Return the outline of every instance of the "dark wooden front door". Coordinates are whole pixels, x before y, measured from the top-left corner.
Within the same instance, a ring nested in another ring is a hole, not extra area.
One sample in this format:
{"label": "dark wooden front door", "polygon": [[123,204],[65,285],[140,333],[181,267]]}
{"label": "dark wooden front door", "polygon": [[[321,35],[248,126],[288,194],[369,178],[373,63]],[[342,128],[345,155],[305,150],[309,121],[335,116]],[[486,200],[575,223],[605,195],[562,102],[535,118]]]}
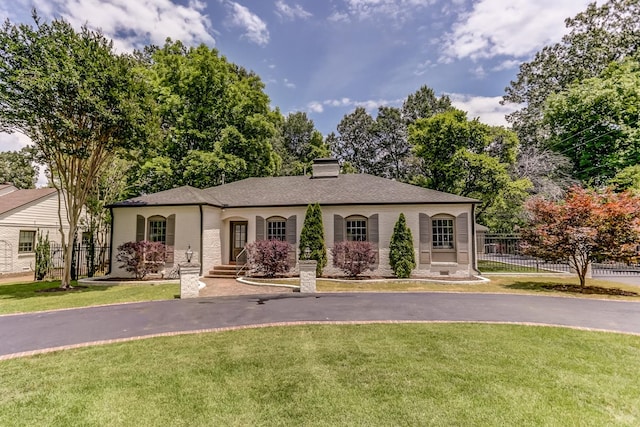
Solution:
{"label": "dark wooden front door", "polygon": [[230,262],[235,263],[238,255],[244,248],[247,242],[247,221],[232,221],[231,224],[231,245]]}

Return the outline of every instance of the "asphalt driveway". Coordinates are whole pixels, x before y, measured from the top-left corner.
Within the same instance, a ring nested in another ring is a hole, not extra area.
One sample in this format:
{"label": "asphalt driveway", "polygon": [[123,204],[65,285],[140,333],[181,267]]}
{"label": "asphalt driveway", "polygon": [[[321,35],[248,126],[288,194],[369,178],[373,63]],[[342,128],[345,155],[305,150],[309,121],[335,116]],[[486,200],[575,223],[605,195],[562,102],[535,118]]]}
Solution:
{"label": "asphalt driveway", "polygon": [[640,334],[640,303],[634,302],[555,297],[500,294],[438,293],[366,293],[300,294],[287,294],[248,295],[124,304],[14,315],[0,316],[0,359],[51,349],[151,336],[257,325],[321,322],[434,321],[451,322],[457,321],[513,323],[553,325]]}

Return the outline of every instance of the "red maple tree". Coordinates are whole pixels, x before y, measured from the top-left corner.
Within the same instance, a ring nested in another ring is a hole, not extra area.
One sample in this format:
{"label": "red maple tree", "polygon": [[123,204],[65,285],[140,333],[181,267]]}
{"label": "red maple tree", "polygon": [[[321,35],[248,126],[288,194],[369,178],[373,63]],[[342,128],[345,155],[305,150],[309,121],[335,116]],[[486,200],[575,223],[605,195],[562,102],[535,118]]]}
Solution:
{"label": "red maple tree", "polygon": [[627,192],[615,193],[609,189],[601,191],[588,190],[575,186],[570,189],[563,200],[556,202],[534,197],[527,202],[526,209],[530,216],[528,225],[522,232],[523,241],[521,249],[526,254],[550,261],[568,261],[571,267],[575,269],[580,281],[580,286],[584,288],[589,266],[592,262],[604,260],[615,261],[627,261],[638,256],[638,244],[640,244],[640,199]]}

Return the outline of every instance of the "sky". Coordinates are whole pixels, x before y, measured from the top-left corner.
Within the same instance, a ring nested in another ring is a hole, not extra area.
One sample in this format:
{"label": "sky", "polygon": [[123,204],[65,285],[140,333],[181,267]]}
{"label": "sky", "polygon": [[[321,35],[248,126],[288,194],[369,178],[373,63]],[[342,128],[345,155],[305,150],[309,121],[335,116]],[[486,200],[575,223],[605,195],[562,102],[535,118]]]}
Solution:
{"label": "sky", "polygon": [[[149,44],[162,45],[167,37],[195,46],[202,43],[215,48],[230,61],[257,73],[263,81],[272,106],[279,107],[283,114],[304,110],[324,135],[334,131],[342,118],[359,106],[364,106],[374,117],[379,106],[401,106],[404,99],[425,84],[439,95],[447,94],[455,106],[468,112],[468,116],[492,125],[507,125],[504,116],[518,107],[499,103],[509,82],[516,78],[519,66],[546,45],[559,41],[566,32],[564,20],[587,8],[588,0],[221,0],[0,0],[0,19],[32,24],[31,10],[35,8],[43,19],[64,18],[78,28],[84,24],[103,33],[113,40],[117,52],[128,52]],[[0,133],[0,151],[16,150],[30,142],[24,135]]]}

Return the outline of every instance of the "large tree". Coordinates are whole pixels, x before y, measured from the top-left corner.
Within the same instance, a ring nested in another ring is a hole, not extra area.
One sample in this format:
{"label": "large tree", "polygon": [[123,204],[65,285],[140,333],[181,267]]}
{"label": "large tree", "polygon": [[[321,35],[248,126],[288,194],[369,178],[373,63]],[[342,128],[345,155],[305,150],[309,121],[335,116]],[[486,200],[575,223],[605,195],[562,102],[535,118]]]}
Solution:
{"label": "large tree", "polygon": [[633,61],[628,61],[621,63],[612,63],[600,76],[583,80],[570,85],[567,90],[549,96],[545,111],[545,121],[548,125],[550,134],[547,144],[550,148],[567,156],[572,161],[573,175],[583,181],[599,185],[605,182],[625,167],[637,164],[640,160],[640,63]]}
{"label": "large tree", "polygon": [[295,112],[287,115],[284,119],[281,126],[281,148],[279,153],[283,162],[281,173],[284,175],[298,175],[303,174],[305,170],[310,171],[314,159],[319,158],[324,158],[330,156],[330,151],[328,146],[323,139],[322,134],[316,129],[313,121],[307,117],[306,113],[302,112]]}
{"label": "large tree", "polygon": [[76,32],[67,21],[58,18],[49,23],[42,22],[34,13],[35,26],[13,25],[7,20],[0,31],[0,131],[20,131],[32,140],[39,158],[48,168],[52,185],[58,189],[68,216],[61,223],[69,222],[69,230],[61,229],[66,260],[62,280],[62,288],[70,288],[72,248],[82,210],[101,173],[108,165],[117,150],[139,144],[147,123],[141,96],[146,92],[142,86],[143,80],[135,68],[136,63],[130,56],[113,54],[112,42],[99,33],[84,27]]}
{"label": "large tree", "polygon": [[444,95],[437,99],[434,90],[424,85],[415,92],[409,95],[403,103],[402,110],[402,115],[407,124],[414,123],[417,119],[428,118],[432,116],[449,110],[453,108],[450,98]]}
{"label": "large tree", "polygon": [[19,151],[0,152],[0,183],[10,183],[20,189],[27,189],[34,188],[37,180],[38,168],[33,163],[33,153],[27,146]]}
{"label": "large tree", "polygon": [[352,113],[345,115],[337,127],[338,135],[336,135],[331,147],[333,153],[343,164],[347,163],[359,173],[378,174],[378,148],[373,133],[375,122],[371,115],[362,107],[357,107]]}
{"label": "large tree", "polygon": [[573,186],[563,200],[556,202],[537,197],[533,198],[526,204],[530,217],[528,226],[523,229],[523,243],[522,248],[525,253],[542,259],[554,261],[568,261],[579,277],[581,287],[585,286],[589,265],[600,258],[610,261],[627,260],[638,255],[637,246],[640,239],[640,199],[628,193],[614,193],[610,191],[597,192]]}
{"label": "large tree", "polygon": [[465,112],[453,109],[426,119],[419,119],[409,127],[409,140],[419,161],[419,174],[413,179],[416,184],[441,191],[479,199],[483,201],[478,210],[478,221],[495,230],[509,230],[519,223],[521,207],[528,194],[531,184],[529,180],[516,177],[514,173],[518,140],[513,133],[503,128],[489,126],[476,120],[468,120]]}
{"label": "large tree", "polygon": [[182,185],[209,186],[253,176],[267,176],[276,174],[280,166],[280,159],[272,145],[278,133],[282,114],[269,108],[269,97],[264,92],[264,85],[258,76],[229,61],[215,50],[206,46],[188,47],[177,41],[168,40],[162,48],[150,47],[140,54],[147,64],[147,77],[152,83],[152,93],[158,103],[162,131],[158,137],[159,143],[153,152],[140,158],[141,166],[153,171],[158,165],[163,176],[172,178],[148,185],[144,177],[142,182],[133,181],[132,185],[146,192],[162,190]]}
{"label": "large tree", "polygon": [[532,60],[521,65],[517,78],[506,88],[505,103],[513,103],[524,107],[507,117],[523,144],[527,146],[541,143],[546,137],[546,130],[541,124],[545,102],[551,94],[565,90],[574,82],[597,76],[614,61],[620,61],[626,58],[640,58],[638,47],[640,43],[640,0],[610,0],[599,5],[594,2],[589,5],[586,10],[565,22],[569,32],[560,42],[543,48]]}

